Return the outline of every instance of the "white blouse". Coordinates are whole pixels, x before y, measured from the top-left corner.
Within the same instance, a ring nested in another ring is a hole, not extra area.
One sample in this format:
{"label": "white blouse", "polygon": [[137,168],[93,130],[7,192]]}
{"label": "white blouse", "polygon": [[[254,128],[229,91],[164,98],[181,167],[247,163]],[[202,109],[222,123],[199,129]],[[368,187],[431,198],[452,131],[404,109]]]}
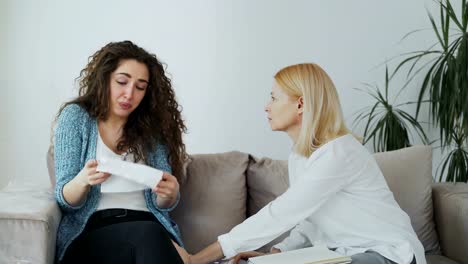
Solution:
{"label": "white blouse", "polygon": [[283,251],[301,248],[317,244],[323,244],[341,254],[349,256],[369,250],[375,251],[395,262],[403,264],[411,263],[414,255],[418,264],[426,264],[424,250],[411,225],[410,218],[397,204],[373,156],[352,135],[348,134],[331,141],[319,148],[308,159],[292,152],[289,158],[289,168],[290,186],[286,192],[268,204],[257,213],[232,229],[229,233],[219,236],[218,240],[226,257],[231,257],[240,252],[254,250],[266,244],[291,229],[290,236],[276,246]]}

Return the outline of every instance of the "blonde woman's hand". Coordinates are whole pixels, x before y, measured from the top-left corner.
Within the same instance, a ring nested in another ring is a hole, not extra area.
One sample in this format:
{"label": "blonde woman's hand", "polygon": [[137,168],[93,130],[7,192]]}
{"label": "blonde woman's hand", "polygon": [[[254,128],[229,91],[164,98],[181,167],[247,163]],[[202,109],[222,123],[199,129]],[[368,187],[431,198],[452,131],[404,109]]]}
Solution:
{"label": "blonde woman's hand", "polygon": [[232,258],[232,263],[235,264],[239,264],[237,263],[241,260],[246,260],[250,258],[259,256],[264,255],[266,254],[264,253],[263,253],[255,251],[246,251],[248,252],[243,252],[238,254]]}
{"label": "blonde woman's hand", "polygon": [[281,253],[281,250],[277,248],[273,247],[270,249],[270,253],[273,254],[277,253]]}
{"label": "blonde woman's hand", "polygon": [[184,263],[185,264],[191,264],[191,255],[183,248],[178,245],[178,244],[171,240],[174,246],[178,252]]}
{"label": "blonde woman's hand", "polygon": [[84,167],[76,177],[79,183],[86,187],[87,187],[103,183],[104,182],[111,176],[111,174],[102,172],[98,172],[96,171],[98,164],[97,160],[92,159],[94,160],[88,160],[85,165]]}
{"label": "blonde woman's hand", "polygon": [[269,253],[263,253],[255,251],[253,251],[243,252],[238,254],[234,257],[233,258],[233,264],[238,264],[238,262],[242,259],[246,260],[250,258],[263,255],[267,255],[272,254],[281,253],[281,250],[274,247],[272,247]]}

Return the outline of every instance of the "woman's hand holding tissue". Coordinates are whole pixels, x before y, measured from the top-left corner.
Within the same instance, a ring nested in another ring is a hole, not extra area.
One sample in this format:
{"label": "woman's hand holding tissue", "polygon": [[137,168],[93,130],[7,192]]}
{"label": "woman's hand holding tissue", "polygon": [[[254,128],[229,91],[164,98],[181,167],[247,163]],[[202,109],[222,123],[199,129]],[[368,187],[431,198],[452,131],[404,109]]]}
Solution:
{"label": "woman's hand holding tissue", "polygon": [[153,192],[157,193],[157,203],[158,207],[163,208],[168,208],[174,205],[175,201],[176,202],[179,191],[179,184],[175,176],[171,175],[170,173],[164,172],[161,179],[157,185],[153,188]]}
{"label": "woman's hand holding tissue", "polygon": [[64,198],[66,202],[73,206],[76,206],[83,203],[88,192],[91,186],[99,184],[107,180],[112,174],[101,172],[97,172],[96,170],[98,163],[96,160],[88,160],[85,165],[79,173],[69,182],[64,186],[63,191]]}
{"label": "woman's hand holding tissue", "polygon": [[97,160],[88,160],[85,165],[83,169],[80,172],[75,178],[76,179],[83,185],[86,187],[95,185],[100,184],[107,180],[111,175],[111,174],[103,172],[99,172],[96,170],[98,165],[98,164]]}

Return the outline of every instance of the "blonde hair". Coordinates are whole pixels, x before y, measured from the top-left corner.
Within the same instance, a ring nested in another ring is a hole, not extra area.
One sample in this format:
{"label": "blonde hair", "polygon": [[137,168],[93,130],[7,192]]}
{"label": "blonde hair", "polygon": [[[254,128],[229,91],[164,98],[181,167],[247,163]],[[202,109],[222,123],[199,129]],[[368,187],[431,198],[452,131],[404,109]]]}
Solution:
{"label": "blonde hair", "polygon": [[346,134],[350,133],[345,124],[337,92],[332,80],[322,68],[316,64],[310,63],[306,63],[288,66],[278,71],[274,77],[279,86],[290,96],[298,98],[303,97],[303,107],[302,124],[300,132],[294,147],[294,151],[303,156],[308,157],[317,149],[329,141]]}

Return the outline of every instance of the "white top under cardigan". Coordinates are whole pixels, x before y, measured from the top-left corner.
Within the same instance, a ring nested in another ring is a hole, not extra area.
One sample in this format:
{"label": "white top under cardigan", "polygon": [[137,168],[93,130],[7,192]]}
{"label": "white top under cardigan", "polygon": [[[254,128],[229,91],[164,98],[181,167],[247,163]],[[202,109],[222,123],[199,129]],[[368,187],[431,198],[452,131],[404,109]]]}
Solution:
{"label": "white top under cardigan", "polygon": [[289,168],[290,186],[288,190],[267,205],[257,213],[232,229],[229,233],[219,236],[218,240],[226,257],[231,257],[240,252],[254,250],[266,244],[292,228],[290,236],[276,246],[284,251],[301,248],[320,243],[344,255],[350,256],[359,253],[372,250],[397,263],[406,264],[410,263],[415,255],[418,264],[426,264],[424,250],[411,225],[409,217],[397,204],[373,156],[352,135],[348,134],[331,141],[319,148],[308,159],[292,152],[289,159]]}
{"label": "white top under cardigan", "polygon": [[[115,208],[121,208],[142,211],[149,211],[146,205],[144,194],[145,186],[115,175],[111,175],[106,181],[101,184],[101,196],[98,205],[97,211]],[[134,162],[134,155],[130,153],[124,156],[119,155],[112,151],[102,140],[99,133],[98,134],[96,149],[96,158],[98,161],[103,158],[112,159],[124,159],[130,162]],[[138,163],[144,163],[141,159]]]}

